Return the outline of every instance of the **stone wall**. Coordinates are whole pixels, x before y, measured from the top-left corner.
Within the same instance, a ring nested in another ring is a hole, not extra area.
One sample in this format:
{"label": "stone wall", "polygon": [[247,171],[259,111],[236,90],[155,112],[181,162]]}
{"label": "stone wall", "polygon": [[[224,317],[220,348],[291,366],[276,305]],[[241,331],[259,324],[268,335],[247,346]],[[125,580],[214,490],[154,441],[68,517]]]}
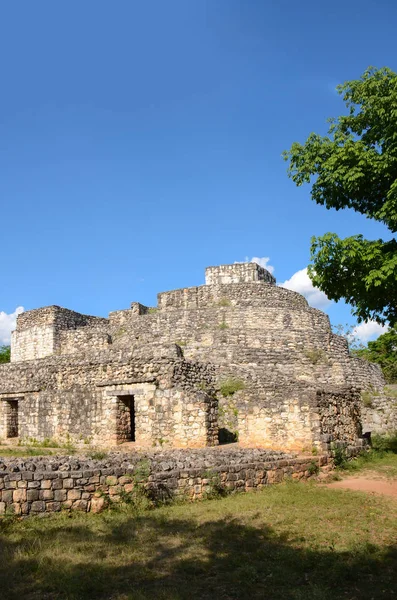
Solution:
{"label": "stone wall", "polygon": [[199,308],[223,306],[227,299],[231,306],[246,306],[254,305],[269,308],[273,307],[294,309],[298,307],[308,308],[308,304],[304,297],[295,292],[263,282],[252,282],[246,283],[222,284],[184,288],[158,294],[158,310],[169,310]]}
{"label": "stone wall", "polygon": [[232,450],[209,449],[205,451],[176,451],[146,454],[124,455],[112,455],[101,461],[80,457],[53,457],[14,459],[0,459],[0,514],[33,515],[70,510],[99,512],[110,503],[117,503],[133,492],[136,485],[144,485],[149,494],[160,499],[182,498],[195,500],[210,494],[214,487],[220,485],[229,491],[248,491],[261,488],[266,485],[282,481],[286,477],[296,479],[310,478],[321,469],[328,469],[327,464],[329,460],[327,456],[299,457],[290,454],[252,450]]}
{"label": "stone wall", "polygon": [[354,445],[357,443],[357,439],[362,436],[361,412],[361,395],[358,389],[351,388],[347,388],[338,391],[334,390],[323,390],[317,391],[317,407],[320,424],[320,432],[321,438],[324,444],[323,449],[331,449],[332,442],[342,442]]}
{"label": "stone wall", "polygon": [[107,319],[85,315],[66,309],[56,306],[51,306],[28,311],[19,315],[17,319],[17,329],[12,333],[11,348],[11,362],[17,362],[42,358],[59,352],[59,333],[64,330],[75,329],[82,327],[86,327],[93,328],[106,325],[108,323]]}
{"label": "stone wall", "polygon": [[101,326],[92,327],[82,327],[77,329],[59,330],[57,336],[57,342],[53,353],[59,355],[75,354],[77,351],[80,353],[89,351],[106,350],[112,342],[111,337],[107,331],[108,327],[107,324],[105,327]]}
{"label": "stone wall", "polygon": [[42,439],[69,440],[76,443],[87,441],[101,445],[111,445],[125,441],[120,433],[121,425],[120,403],[126,395],[133,404],[134,436],[140,446],[166,445],[171,446],[203,446],[215,444],[218,436],[216,399],[205,391],[213,389],[213,367],[184,360],[177,345],[160,347],[156,345],[127,350],[91,352],[88,364],[85,355],[50,357],[40,360],[0,366],[0,378],[2,385],[0,396],[0,438],[9,437],[8,422],[8,411],[11,401],[18,402],[18,431],[20,439]]}
{"label": "stone wall", "polygon": [[269,271],[255,263],[237,263],[229,265],[224,265],[207,267],[205,271],[205,281],[206,285],[211,285],[237,283],[246,283],[254,281],[263,281],[274,285],[276,281]]}
{"label": "stone wall", "polygon": [[362,418],[363,433],[371,432],[382,435],[387,434],[397,434],[397,396],[387,396],[387,388],[385,393],[377,394],[366,392],[363,397]]}

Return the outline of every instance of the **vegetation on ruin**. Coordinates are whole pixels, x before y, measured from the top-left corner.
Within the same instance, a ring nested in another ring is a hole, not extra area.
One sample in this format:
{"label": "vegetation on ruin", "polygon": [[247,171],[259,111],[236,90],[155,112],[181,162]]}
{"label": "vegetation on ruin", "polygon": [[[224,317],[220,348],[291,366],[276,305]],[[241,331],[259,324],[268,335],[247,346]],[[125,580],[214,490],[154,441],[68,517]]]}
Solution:
{"label": "vegetation on ruin", "polygon": [[219,389],[221,394],[225,397],[231,396],[238,391],[243,390],[245,387],[244,381],[236,378],[231,378],[221,381]]}
{"label": "vegetation on ruin", "polygon": [[347,471],[355,471],[366,470],[377,471],[380,475],[397,478],[397,431],[396,433],[384,435],[374,434],[371,437],[371,449],[368,451],[364,451],[354,458],[349,458],[343,446],[334,446],[332,450],[335,466],[339,469]]}
{"label": "vegetation on ruin", "polygon": [[10,361],[11,354],[11,350],[9,345],[2,345],[4,346],[0,346],[0,364],[9,363]]}
{"label": "vegetation on ruin", "polygon": [[369,391],[365,390],[361,392],[361,397],[364,407],[369,408],[371,408],[373,405],[373,397],[371,393]]}
{"label": "vegetation on ruin", "polygon": [[350,208],[385,225],[392,234],[389,239],[368,240],[359,234],[341,240],[336,233],[329,232],[320,237],[312,239],[311,250],[312,263],[308,271],[313,284],[319,288],[331,299],[336,301],[343,299],[352,305],[352,311],[359,321],[373,319],[381,323],[397,324],[397,241],[394,235],[397,230],[397,74],[387,68],[378,69],[371,67],[366,70],[360,79],[345,82],[337,88],[348,109],[348,114],[329,119],[330,127],[326,137],[312,132],[303,145],[296,141],[284,155],[285,160],[289,161],[288,173],[297,186],[312,182],[311,194],[313,201],[329,209],[333,208],[337,210]]}
{"label": "vegetation on ruin", "polygon": [[397,505],[394,499],[359,492],[331,489],[314,484],[292,482],[269,487],[259,492],[235,495],[191,504],[167,505],[152,509],[130,503],[98,515],[75,512],[55,515],[45,519],[33,517],[22,521],[10,518],[0,519],[0,591],[7,600],[49,598],[53,600],[153,600],[224,599],[321,600],[369,600],[373,598],[390,598],[397,594],[396,567]]}
{"label": "vegetation on ruin", "polygon": [[53,438],[45,438],[42,440],[38,440],[34,437],[24,438],[19,439],[18,446],[23,446],[27,448],[61,449],[66,450],[68,454],[73,454],[76,452],[76,448],[71,439],[68,433],[65,438],[61,441],[57,440]]}
{"label": "vegetation on ruin", "polygon": [[318,364],[316,363],[326,362],[327,360],[327,356],[323,349],[308,349],[304,350],[304,354],[310,361],[313,365]]}
{"label": "vegetation on ruin", "polygon": [[397,328],[393,328],[388,331],[380,336],[379,336],[377,340],[368,342],[367,347],[355,351],[355,355],[375,363],[379,364],[388,383],[397,383]]}
{"label": "vegetation on ruin", "polygon": [[222,307],[227,307],[231,306],[231,303],[229,299],[225,297],[222,297],[217,304],[217,306]]}

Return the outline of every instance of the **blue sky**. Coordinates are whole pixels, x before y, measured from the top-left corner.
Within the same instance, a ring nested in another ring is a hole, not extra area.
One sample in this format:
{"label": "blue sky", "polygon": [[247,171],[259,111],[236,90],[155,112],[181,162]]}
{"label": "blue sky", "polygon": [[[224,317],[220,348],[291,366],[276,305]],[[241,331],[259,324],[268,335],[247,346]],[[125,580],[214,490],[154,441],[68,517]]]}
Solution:
{"label": "blue sky", "polygon": [[[361,232],[371,239],[388,235],[385,228],[353,212],[330,212],[310,201],[310,187],[297,189],[287,176],[281,153],[295,141],[304,141],[311,131],[326,132],[326,117],[339,114],[345,107],[334,90],[337,83],[359,77],[368,65],[397,67],[396,23],[397,5],[393,0],[309,1],[223,0],[67,1],[19,1],[0,5],[1,92],[0,97],[0,207],[3,256],[0,285],[0,338],[17,308],[56,304],[87,313],[106,316],[109,311],[128,307],[131,300],[154,305],[157,291],[202,284],[205,266],[268,256],[278,282],[283,282],[308,265],[310,237],[332,230],[343,236]],[[325,306],[333,323],[353,322],[346,306]]]}

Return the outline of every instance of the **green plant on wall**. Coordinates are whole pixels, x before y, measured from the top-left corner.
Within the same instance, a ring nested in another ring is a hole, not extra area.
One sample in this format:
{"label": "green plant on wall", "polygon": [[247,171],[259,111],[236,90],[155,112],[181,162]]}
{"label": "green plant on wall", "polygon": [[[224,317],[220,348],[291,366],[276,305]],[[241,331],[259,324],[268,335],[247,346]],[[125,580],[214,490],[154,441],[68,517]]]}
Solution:
{"label": "green plant on wall", "polygon": [[219,389],[222,396],[226,397],[231,396],[237,392],[244,389],[245,385],[243,381],[237,378],[231,378],[224,380],[220,383],[220,387]]}
{"label": "green plant on wall", "polygon": [[312,460],[309,465],[308,468],[308,472],[310,476],[317,475],[319,472],[319,466],[317,462],[313,460]]}
{"label": "green plant on wall", "polygon": [[214,470],[210,469],[203,472],[201,475],[202,480],[207,480],[207,483],[203,493],[203,498],[208,500],[211,499],[216,499],[227,495],[227,490],[222,483],[220,473]]}
{"label": "green plant on wall", "polygon": [[127,333],[127,329],[123,327],[119,327],[113,334],[113,338],[117,339],[118,338],[123,336]]}
{"label": "green plant on wall", "polygon": [[304,351],[304,354],[310,361],[313,365],[323,362],[327,362],[327,358],[326,354],[323,350],[314,348],[316,349],[309,349]]}
{"label": "green plant on wall", "polygon": [[231,306],[231,303],[229,299],[224,297],[222,298],[221,298],[217,304],[220,307],[226,307]]}
{"label": "green plant on wall", "polygon": [[368,408],[371,408],[373,405],[373,398],[370,392],[368,391],[362,391],[361,394],[361,398],[364,406]]}

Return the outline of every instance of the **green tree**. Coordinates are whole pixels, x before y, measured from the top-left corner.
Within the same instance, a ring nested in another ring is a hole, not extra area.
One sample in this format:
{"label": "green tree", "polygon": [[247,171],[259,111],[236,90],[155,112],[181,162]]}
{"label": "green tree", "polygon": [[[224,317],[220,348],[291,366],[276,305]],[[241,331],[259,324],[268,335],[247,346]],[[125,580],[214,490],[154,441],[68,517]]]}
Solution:
{"label": "green tree", "polygon": [[364,358],[368,361],[378,363],[381,367],[384,374],[385,378],[388,383],[397,383],[397,330],[393,328],[380,336],[377,340],[368,342],[367,348],[356,350],[355,355]]}
{"label": "green tree", "polygon": [[10,346],[0,346],[0,364],[6,363],[10,362]]}
{"label": "green tree", "polygon": [[348,114],[329,120],[330,126],[326,137],[312,132],[304,144],[294,142],[289,151],[284,152],[284,158],[289,161],[288,173],[297,186],[312,182],[311,195],[313,200],[329,209],[351,208],[367,217],[383,223],[391,232],[390,239],[366,240],[361,234],[342,239],[335,233],[328,233],[318,238],[312,238],[309,275],[314,285],[321,289],[329,298],[336,301],[343,299],[352,305],[352,312],[360,322],[373,319],[381,323],[389,321],[392,325],[397,323],[397,242],[394,234],[397,230],[397,74],[387,68],[378,69],[371,67],[357,80],[350,81],[336,87],[348,109]]}

